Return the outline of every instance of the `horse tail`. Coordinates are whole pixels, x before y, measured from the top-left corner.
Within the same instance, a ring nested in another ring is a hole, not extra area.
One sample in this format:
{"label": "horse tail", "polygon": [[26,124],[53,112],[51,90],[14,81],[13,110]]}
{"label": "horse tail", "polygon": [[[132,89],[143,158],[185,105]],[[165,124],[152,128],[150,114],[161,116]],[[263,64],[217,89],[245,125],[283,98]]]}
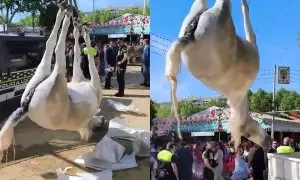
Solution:
{"label": "horse tail", "polygon": [[8,118],[5,122],[0,132],[0,152],[1,152],[9,148],[9,147],[12,143],[13,137],[13,128],[26,117],[29,107],[30,102],[32,98],[34,91],[34,89],[30,91],[22,103],[20,107],[15,110]]}
{"label": "horse tail", "polygon": [[180,68],[181,60],[180,62],[181,56],[181,52],[185,46],[187,44],[181,40],[183,39],[176,40],[178,41],[173,42],[166,55],[166,64],[165,73],[169,80],[171,84],[171,88],[172,108],[172,112],[174,115],[177,121],[177,130],[179,139],[182,140],[182,135],[180,129],[181,120],[178,111],[178,101],[176,96],[177,84],[177,76],[179,72]]}

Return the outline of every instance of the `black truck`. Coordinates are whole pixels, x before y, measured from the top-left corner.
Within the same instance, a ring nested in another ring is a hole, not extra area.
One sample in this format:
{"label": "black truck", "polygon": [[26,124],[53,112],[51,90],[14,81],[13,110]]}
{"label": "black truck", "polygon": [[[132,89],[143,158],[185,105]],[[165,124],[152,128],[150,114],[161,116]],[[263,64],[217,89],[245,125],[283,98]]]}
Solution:
{"label": "black truck", "polygon": [[[30,79],[33,75],[36,69],[42,58],[43,54],[45,50],[46,42],[47,38],[43,36],[24,36],[8,34],[0,34],[0,114],[6,114],[8,106],[14,109],[19,105],[19,101],[26,86]],[[18,104],[11,102],[18,101]]]}

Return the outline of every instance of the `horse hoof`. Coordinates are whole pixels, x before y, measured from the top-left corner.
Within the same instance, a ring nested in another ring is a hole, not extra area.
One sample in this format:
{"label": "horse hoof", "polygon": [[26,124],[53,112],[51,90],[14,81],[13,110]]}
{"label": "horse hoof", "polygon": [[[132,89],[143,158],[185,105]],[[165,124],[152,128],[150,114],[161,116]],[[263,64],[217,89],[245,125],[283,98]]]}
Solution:
{"label": "horse hoof", "polygon": [[74,17],[73,20],[73,26],[78,29],[81,29],[81,24],[78,18],[76,17]]}
{"label": "horse hoof", "polygon": [[67,6],[65,10],[64,11],[67,16],[72,16],[73,14],[73,7],[71,6]]}
{"label": "horse hoof", "polygon": [[65,10],[67,7],[67,2],[65,1],[60,1],[62,2],[58,3],[58,7],[62,10]]}

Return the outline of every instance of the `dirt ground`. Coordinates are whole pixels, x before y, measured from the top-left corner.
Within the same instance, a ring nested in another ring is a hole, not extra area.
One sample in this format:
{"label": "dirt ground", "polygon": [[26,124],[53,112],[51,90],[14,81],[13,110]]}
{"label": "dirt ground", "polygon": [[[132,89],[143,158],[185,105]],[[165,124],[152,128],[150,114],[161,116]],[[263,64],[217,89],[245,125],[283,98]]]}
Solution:
{"label": "dirt ground", "polygon": [[[96,129],[94,134],[89,142],[83,142],[79,140],[79,136],[76,132],[58,131],[52,131],[41,128],[29,120],[27,118],[15,128],[16,143],[15,148],[15,161],[13,161],[13,149],[9,148],[7,164],[4,159],[0,167],[0,180],[9,180],[13,179],[20,180],[38,180],[45,179],[49,180],[56,179],[56,168],[74,167],[69,173],[86,172],[93,172],[93,170],[82,167],[73,162],[77,156],[92,150],[97,142],[103,137],[107,130],[107,124],[100,128]],[[126,96],[121,98],[117,98],[113,96],[117,91],[116,89],[117,85],[115,76],[112,80],[113,89],[109,90],[103,90],[104,96],[101,107],[104,117],[108,120],[118,116],[127,124],[131,127],[137,128],[150,129],[149,119],[150,107],[149,89],[139,85],[142,81],[142,77],[139,66],[130,66],[126,75]],[[134,180],[147,179],[150,177],[149,168],[149,158],[137,158],[138,167],[129,170],[113,172],[113,180]],[[127,104],[134,103],[141,113],[137,114],[131,113],[122,113],[114,110],[106,105],[106,99],[112,99]],[[120,143],[126,147],[127,152],[130,153],[133,145],[124,141]]]}

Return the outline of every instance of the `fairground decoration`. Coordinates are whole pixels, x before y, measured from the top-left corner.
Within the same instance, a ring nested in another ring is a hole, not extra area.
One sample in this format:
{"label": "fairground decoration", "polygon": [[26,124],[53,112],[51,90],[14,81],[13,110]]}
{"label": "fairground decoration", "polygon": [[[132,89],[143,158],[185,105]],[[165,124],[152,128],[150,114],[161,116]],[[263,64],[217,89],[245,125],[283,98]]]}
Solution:
{"label": "fairground decoration", "polygon": [[214,119],[216,118],[217,113],[217,109],[214,109],[210,111],[210,117]]}
{"label": "fairground decoration", "polygon": [[278,69],[278,84],[290,84],[290,69],[289,67],[279,66]]}
{"label": "fairground decoration", "polygon": [[101,27],[105,28],[116,27],[132,25],[141,25],[142,29],[145,25],[149,25],[150,23],[150,18],[149,16],[139,15],[128,14],[130,13],[126,14],[124,14],[124,15],[120,17],[107,22],[105,23],[97,24],[93,27]]}
{"label": "fairground decoration", "polygon": [[221,121],[219,121],[218,130],[218,132],[222,132],[223,131],[223,127],[221,123]]}

